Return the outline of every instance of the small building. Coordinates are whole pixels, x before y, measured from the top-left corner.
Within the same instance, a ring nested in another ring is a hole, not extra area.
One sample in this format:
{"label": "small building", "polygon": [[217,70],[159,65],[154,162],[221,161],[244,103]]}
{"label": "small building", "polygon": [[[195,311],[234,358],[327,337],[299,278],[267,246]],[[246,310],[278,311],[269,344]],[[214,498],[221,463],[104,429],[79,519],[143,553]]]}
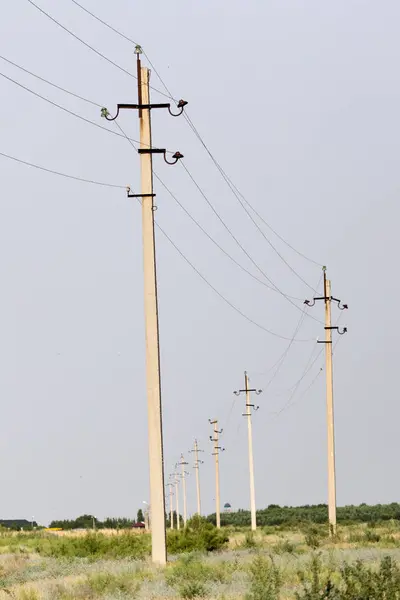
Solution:
{"label": "small building", "polygon": [[224,511],[225,513],[229,513],[232,512],[232,507],[230,503],[225,503],[224,506]]}

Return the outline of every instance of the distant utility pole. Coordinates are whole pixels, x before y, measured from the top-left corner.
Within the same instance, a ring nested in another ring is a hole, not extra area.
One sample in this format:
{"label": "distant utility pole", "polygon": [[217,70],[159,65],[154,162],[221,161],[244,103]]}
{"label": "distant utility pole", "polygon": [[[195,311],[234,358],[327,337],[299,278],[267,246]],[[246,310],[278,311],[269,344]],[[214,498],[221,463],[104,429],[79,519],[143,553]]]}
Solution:
{"label": "distant utility pole", "polygon": [[196,480],[197,502],[197,514],[201,517],[201,503],[200,482],[200,476],[199,472],[201,463],[202,465],[204,461],[199,460],[199,452],[204,452],[198,448],[198,443],[195,439],[194,445],[194,449],[189,451],[194,454],[194,467],[196,475]]}
{"label": "distant utility pole", "polygon": [[215,465],[216,487],[216,524],[217,528],[221,528],[220,513],[220,486],[219,463],[219,452],[226,449],[219,447],[219,436],[224,430],[218,430],[218,420],[209,420],[209,422],[213,427],[213,436],[210,436],[210,440],[214,443],[214,450],[213,455],[215,458]]}
{"label": "distant utility pole", "polygon": [[183,504],[183,515],[184,527],[186,527],[187,519],[187,504],[186,481],[186,475],[188,475],[187,471],[185,471],[185,467],[189,463],[185,462],[183,454],[182,453],[179,464],[178,462],[176,466],[176,467],[180,466],[181,468],[181,472],[180,477],[182,481]]}
{"label": "distant utility pole", "polygon": [[170,528],[174,530],[174,520],[173,501],[173,490],[174,484],[172,483],[168,483],[167,486],[169,489],[169,493],[170,513]]}
{"label": "distant utility pole", "polygon": [[331,536],[335,535],[337,527],[336,510],[336,478],[335,455],[334,416],[333,389],[332,345],[332,330],[336,330],[341,336],[347,332],[347,326],[341,330],[336,326],[332,326],[331,319],[331,305],[332,301],[336,302],[340,310],[348,309],[348,304],[342,304],[340,300],[331,296],[331,281],[327,279],[326,272],[326,267],[323,267],[324,277],[324,297],[315,297],[312,302],[306,299],[305,304],[310,307],[314,306],[316,301],[321,300],[325,301],[325,340],[317,342],[326,344],[326,387],[327,409],[327,431],[328,453],[328,496],[329,518],[329,530]]}
{"label": "distant utility pole", "polygon": [[181,115],[187,102],[182,100],[178,102],[179,114],[172,113],[170,104],[151,104],[149,86],[150,72],[148,68],[142,67],[140,57],[142,50],[140,46],[136,46],[138,89],[138,104],[118,104],[116,117],[111,117],[106,109],[102,108],[102,116],[111,121],[117,118],[121,109],[138,110],[140,122],[140,147],[138,151],[141,158],[141,175],[142,189],[140,194],[131,194],[128,187],[128,197],[141,199],[142,205],[143,248],[144,268],[144,289],[147,387],[149,443],[150,493],[150,503],[152,507],[152,559],[155,564],[166,565],[166,541],[164,476],[160,360],[155,242],[154,227],[154,203],[152,154],[162,154],[167,164],[176,164],[183,156],[178,152],[174,153],[172,162],[167,159],[167,150],[152,147],[151,122],[151,109],[167,108],[172,116]]}
{"label": "distant utility pole", "polygon": [[248,428],[248,444],[249,466],[250,488],[251,527],[254,532],[257,528],[256,519],[255,484],[254,473],[253,443],[252,428],[251,409],[258,410],[259,407],[250,403],[250,394],[253,393],[260,394],[263,390],[249,389],[249,380],[247,372],[245,372],[245,389],[233,392],[238,396],[242,393],[245,393],[246,400],[245,403],[245,413],[242,415],[247,418]]}
{"label": "distant utility pole", "polygon": [[175,499],[177,519],[177,529],[180,530],[180,524],[179,503],[179,478],[176,472],[170,476],[172,482],[175,487]]}

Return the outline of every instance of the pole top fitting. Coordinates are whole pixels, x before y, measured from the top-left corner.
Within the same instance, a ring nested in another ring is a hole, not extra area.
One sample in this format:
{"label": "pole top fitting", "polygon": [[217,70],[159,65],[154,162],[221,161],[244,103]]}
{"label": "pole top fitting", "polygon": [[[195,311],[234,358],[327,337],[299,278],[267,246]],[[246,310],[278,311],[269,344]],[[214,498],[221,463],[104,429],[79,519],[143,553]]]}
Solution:
{"label": "pole top fitting", "polygon": [[142,54],[143,52],[142,47],[140,45],[136,45],[135,48],[135,49],[134,53],[138,55]]}
{"label": "pole top fitting", "polygon": [[327,268],[325,265],[322,267],[323,272],[326,272]]}

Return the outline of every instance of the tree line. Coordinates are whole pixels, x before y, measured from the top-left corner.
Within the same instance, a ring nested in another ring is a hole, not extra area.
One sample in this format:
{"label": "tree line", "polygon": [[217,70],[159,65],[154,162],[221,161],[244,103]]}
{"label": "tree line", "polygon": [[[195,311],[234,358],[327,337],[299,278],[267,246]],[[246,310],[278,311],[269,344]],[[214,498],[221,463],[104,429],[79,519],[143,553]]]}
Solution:
{"label": "tree line", "polygon": [[[257,510],[257,522],[259,526],[294,526],[301,523],[309,522],[319,524],[328,523],[328,508],[327,504],[307,505],[298,507],[280,506],[272,503],[265,509]],[[358,506],[352,505],[337,508],[337,519],[339,523],[366,523],[393,520],[400,520],[400,504],[396,503],[372,505],[362,504]],[[64,530],[81,529],[125,529],[132,528],[135,523],[144,523],[143,511],[139,508],[136,521],[125,517],[115,518],[106,518],[103,522],[91,515],[84,515],[72,520],[55,520],[50,524],[50,528],[60,528]],[[243,527],[251,525],[250,511],[239,509],[238,511],[221,514],[221,525]],[[216,517],[214,513],[207,517],[209,522],[216,524]],[[166,517],[166,527],[170,527],[169,513]],[[177,521],[177,515],[175,511],[174,516],[175,528]],[[180,514],[180,522],[183,527],[183,519]]]}
{"label": "tree line", "polygon": [[[286,525],[290,526],[302,523],[309,522],[319,524],[328,523],[328,507],[326,504],[312,505],[308,505],[297,507],[280,506],[272,504],[265,509],[257,511],[257,523],[261,526],[282,526]],[[366,523],[393,520],[400,520],[400,503],[369,505],[364,503],[358,506],[352,505],[337,508],[337,518],[338,522],[343,524],[356,523]],[[228,526],[250,526],[251,522],[251,518],[250,511],[240,509],[235,512],[225,513],[221,515],[221,525]],[[211,522],[215,524],[216,520],[215,514],[211,514],[208,518]]]}

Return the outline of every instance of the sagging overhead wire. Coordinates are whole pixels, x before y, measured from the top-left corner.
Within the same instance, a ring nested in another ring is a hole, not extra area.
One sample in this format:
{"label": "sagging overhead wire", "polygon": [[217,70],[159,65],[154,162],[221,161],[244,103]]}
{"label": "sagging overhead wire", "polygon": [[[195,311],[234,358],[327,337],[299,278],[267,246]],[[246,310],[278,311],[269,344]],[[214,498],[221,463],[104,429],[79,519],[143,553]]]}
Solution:
{"label": "sagging overhead wire", "polygon": [[[281,335],[263,326],[244,313],[215,288],[201,272],[190,261],[173,241],[160,226],[157,222],[157,227],[166,238],[185,261],[210,288],[229,306],[237,313],[253,325],[271,335],[280,339],[286,340],[290,340],[291,338]],[[313,339],[296,339],[295,342],[309,342]]]}
{"label": "sagging overhead wire", "polygon": [[[295,339],[295,338],[302,326],[306,315],[301,315],[300,319],[294,331],[292,338],[283,354],[280,357],[266,372],[262,373],[264,375],[269,373],[274,370],[274,372],[270,378],[267,384],[263,388],[264,391],[268,390],[268,389],[281,370],[287,358]],[[315,289],[318,289],[324,274],[321,274]]]}
{"label": "sagging overhead wire", "polygon": [[[32,0],[28,0],[29,3],[40,12],[49,19],[78,41],[97,55],[118,69],[122,72],[135,79],[138,77],[132,73],[99,51],[91,45],[86,42],[69,29],[43,9]],[[152,90],[160,94],[165,97],[169,97],[163,92],[154,87],[150,86]],[[97,20],[101,21],[100,19]]]}
{"label": "sagging overhead wire", "polygon": [[54,170],[38,165],[4,153],[0,151],[0,156],[13,161],[24,165],[30,167],[55,175],[85,183],[91,184],[95,185],[109,188],[126,189],[126,186],[119,185],[96,181],[72,175]]}
{"label": "sagging overhead wire", "polygon": [[[266,226],[284,243],[292,250],[304,259],[317,266],[322,266],[322,263],[316,261],[299,251],[284,238],[276,232],[274,228],[267,222],[253,206],[238,189],[226,173],[213,155],[190,118],[190,117],[186,112],[185,117],[190,127],[208,154],[225,181],[240,203],[242,204],[241,198]],[[300,275],[295,272],[282,256],[280,256],[291,270],[310,287],[308,283],[303,280]],[[263,235],[262,230],[256,225],[256,226]],[[272,245],[270,241],[266,238],[268,242]],[[276,252],[278,251],[274,248]]]}
{"label": "sagging overhead wire", "polygon": [[[293,273],[297,277],[309,288],[315,291],[301,275],[294,269],[275,247],[253,218],[244,205],[244,202],[268,228],[285,244],[293,251],[306,260],[318,266],[322,266],[320,263],[308,257],[293,246],[271,226],[244,196],[238,189],[220,165],[210,150],[195,126],[189,115],[186,112],[184,116],[193,132],[207,152],[228,186],[235,196],[247,214],[266,241]],[[35,4],[32,0],[27,0],[34,6],[58,25],[77,39],[86,46],[103,58],[121,70],[134,77],[134,75],[128,72],[119,65],[95,49],[64,26]],[[70,0],[78,7],[106,27],[133,45],[137,45],[136,41],[127,36],[94,13],[90,11],[76,0]],[[174,98],[165,82],[146,53],[144,53],[148,61],[167,93],[165,94],[157,89],[150,87],[159,93],[173,100]]]}
{"label": "sagging overhead wire", "polygon": [[226,224],[224,220],[209,199],[203,190],[197,182],[183,161],[181,163],[186,172],[209,206],[218,219],[229,234],[242,251],[257,269],[280,295],[288,301],[292,305],[303,314],[306,314],[307,317],[320,323],[323,322],[307,313],[303,308],[298,306],[292,299],[293,298],[281,290],[266,273],[253,258],[243,245],[241,243],[232,231]]}
{"label": "sagging overhead wire", "polygon": [[[280,293],[279,291],[255,275],[240,263],[223,248],[207,231],[192,215],[165,184],[161,180],[160,182],[169,194],[178,205],[192,221],[213,244],[230,260],[245,273],[260,284],[276,293]],[[39,80],[75,98],[79,99],[100,109],[103,105],[96,102],[63,87],[33,72],[5,57],[0,54],[0,59]],[[286,294],[289,299],[300,301],[304,300],[301,298]],[[54,105],[64,110],[64,108],[50,101]],[[49,102],[49,100],[38,94],[39,97]],[[77,114],[65,109],[71,114],[78,116]],[[114,134],[112,130],[105,129]],[[120,137],[126,137],[123,133]],[[32,90],[28,89],[30,91],[36,95]],[[18,85],[18,82],[14,82]]]}
{"label": "sagging overhead wire", "polygon": [[[83,11],[125,40],[132,44],[132,45],[137,46],[138,44],[137,42],[116,28],[114,27],[94,13],[90,11],[76,0],[70,0]],[[143,53],[152,69],[166,90],[167,94],[162,94],[165,96],[176,102],[176,100],[173,96],[152,62],[149,57],[143,49]],[[162,91],[157,90],[161,95]]]}
{"label": "sagging overhead wire", "polygon": [[[102,126],[91,120],[86,118],[81,115],[70,110],[57,103],[42,95],[34,91],[30,88],[22,84],[10,77],[1,72],[0,71],[0,76],[7,80],[11,82],[22,89],[37,97],[68,114],[97,128],[107,132],[112,135],[120,137],[125,137],[117,132]],[[138,143],[137,140],[131,140],[133,141]]]}
{"label": "sagging overhead wire", "polygon": [[[275,414],[275,418],[279,417],[281,414],[296,404],[297,404],[304,398],[320,376],[323,373],[324,369],[323,367],[320,367],[318,372],[312,380],[308,386],[297,400],[293,401],[293,398],[298,388],[298,385],[292,394],[289,400],[284,406],[279,413]],[[333,347],[333,352],[334,352],[341,338],[338,338],[335,343]],[[308,370],[307,375],[315,363],[317,361],[313,361],[313,363]],[[320,352],[316,358],[317,358],[322,354]],[[302,378],[304,379],[306,375]]]}
{"label": "sagging overhead wire", "polygon": [[[210,151],[198,132],[190,118],[186,117],[190,126],[207,151],[231,190],[234,194],[244,210],[265,239],[282,260],[299,279],[312,290],[315,291],[291,266],[275,247],[258,225],[252,216],[246,208],[242,200],[236,192],[234,187]],[[95,49],[89,44],[80,38],[41,8],[32,0],[28,0],[33,6],[59,26],[70,34],[80,42],[113,65],[134,78],[134,75]],[[134,45],[135,42],[110,25],[93,13],[89,11],[79,3],[73,0],[76,5],[97,20]],[[288,296],[282,293],[282,295],[299,310],[303,310],[290,300]],[[151,88],[169,98],[172,97],[167,87],[168,94],[163,94],[159,89]],[[166,87],[158,72],[156,73],[165,87]],[[247,204],[251,206],[246,199],[244,199]],[[315,317],[309,316],[313,319]]]}
{"label": "sagging overhead wire", "polygon": [[64,88],[36,74],[22,66],[1,55],[0,54],[0,59],[39,80],[69,95],[92,105],[98,108],[102,108],[103,105],[101,105],[93,101]]}
{"label": "sagging overhead wire", "polygon": [[[275,337],[289,341],[291,338],[279,334],[265,327],[257,322],[247,315],[237,307],[229,300],[212,284],[208,280],[186,256],[156,221],[156,226],[184,260],[207,285],[219,297],[239,315],[258,328]],[[115,124],[126,138],[136,152],[137,148],[121,127],[115,120]],[[312,341],[312,337],[311,339],[296,339],[293,341],[306,343]],[[166,187],[161,179],[155,171],[153,176]]]}

